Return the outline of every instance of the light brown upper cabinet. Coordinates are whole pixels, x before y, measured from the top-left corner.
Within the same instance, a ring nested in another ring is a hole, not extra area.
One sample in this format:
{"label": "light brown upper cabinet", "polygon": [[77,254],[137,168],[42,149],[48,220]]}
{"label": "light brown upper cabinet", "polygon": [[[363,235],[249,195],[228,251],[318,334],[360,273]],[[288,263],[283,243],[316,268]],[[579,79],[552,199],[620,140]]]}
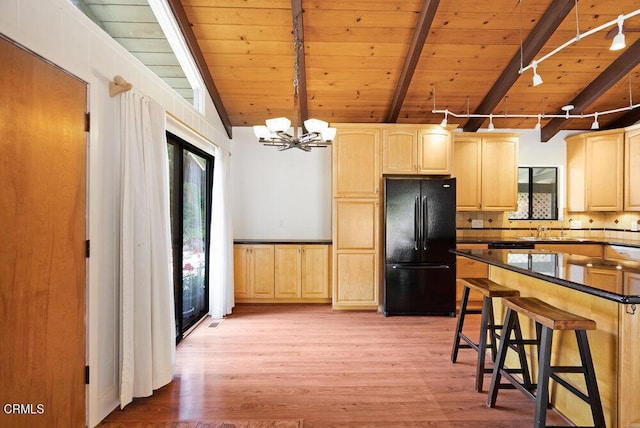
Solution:
{"label": "light brown upper cabinet", "polygon": [[517,209],[518,155],[519,134],[501,133],[489,134],[467,133],[453,133],[454,143],[454,175],[457,179],[457,200],[456,205],[458,211],[511,211]]}
{"label": "light brown upper cabinet", "polygon": [[624,130],[616,130],[585,133],[566,138],[567,148],[567,211],[623,211],[623,174]]}
{"label": "light brown upper cabinet", "polygon": [[373,126],[353,125],[335,125],[338,130],[332,146],[332,164],[333,197],[378,197],[380,182],[379,156],[380,150],[380,129]]}
{"label": "light brown upper cabinet", "polygon": [[624,176],[624,211],[640,211],[640,126],[633,126],[635,127],[627,128],[625,135]]}
{"label": "light brown upper cabinet", "polygon": [[383,128],[382,135],[382,174],[410,174],[433,175],[451,175],[453,163],[453,155],[450,131],[437,125],[415,127],[414,126],[395,125]]}

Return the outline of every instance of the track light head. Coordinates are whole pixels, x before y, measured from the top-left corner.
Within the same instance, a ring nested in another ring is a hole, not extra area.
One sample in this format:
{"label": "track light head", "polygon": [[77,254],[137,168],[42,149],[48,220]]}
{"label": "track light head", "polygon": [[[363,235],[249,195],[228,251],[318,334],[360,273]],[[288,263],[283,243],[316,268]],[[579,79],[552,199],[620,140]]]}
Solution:
{"label": "track light head", "polygon": [[447,122],[448,110],[445,110],[445,115],[443,119],[440,124],[441,127],[446,128],[447,124]]}
{"label": "track light head", "polygon": [[492,113],[489,117],[490,121],[488,126],[488,130],[490,131],[494,131],[495,129],[492,119]]}
{"label": "track light head", "polygon": [[533,85],[534,87],[539,85],[543,83],[543,81],[541,77],[537,72],[537,62],[534,61],[532,65],[533,71]]}
{"label": "track light head", "polygon": [[598,117],[598,113],[596,112],[594,115],[594,120],[591,126],[592,131],[593,130],[597,130],[601,127],[599,127]]}
{"label": "track light head", "polygon": [[623,15],[619,15],[617,19],[618,29],[618,34],[614,38],[610,47],[610,50],[620,50],[626,47],[625,36],[623,32],[623,25],[624,19]]}
{"label": "track light head", "polygon": [[536,124],[534,128],[534,130],[539,131],[541,128],[541,116],[542,115],[538,114],[538,119]]}

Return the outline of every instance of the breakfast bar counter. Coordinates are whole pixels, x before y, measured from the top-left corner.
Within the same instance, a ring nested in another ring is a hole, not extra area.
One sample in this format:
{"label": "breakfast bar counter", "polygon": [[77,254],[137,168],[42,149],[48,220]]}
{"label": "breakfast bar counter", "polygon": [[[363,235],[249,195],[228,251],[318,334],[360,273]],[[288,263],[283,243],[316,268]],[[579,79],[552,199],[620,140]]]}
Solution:
{"label": "breakfast bar counter", "polygon": [[[607,427],[640,427],[640,317],[640,262],[634,253],[610,251],[603,257],[588,257],[564,252],[544,250],[464,250],[460,249],[451,251],[460,256],[489,264],[489,278],[498,283],[520,291],[521,296],[537,297],[554,306],[597,321],[597,329],[588,332],[597,379],[605,415]],[[550,394],[552,406],[576,425],[591,425],[590,412],[587,405],[556,385],[551,385]],[[553,364],[579,365],[580,361],[574,337],[569,332],[554,339]],[[536,326],[527,319],[521,319],[524,334],[534,338]],[[494,309],[496,316],[504,317],[502,305],[496,301]],[[530,367],[534,373],[537,367]]]}

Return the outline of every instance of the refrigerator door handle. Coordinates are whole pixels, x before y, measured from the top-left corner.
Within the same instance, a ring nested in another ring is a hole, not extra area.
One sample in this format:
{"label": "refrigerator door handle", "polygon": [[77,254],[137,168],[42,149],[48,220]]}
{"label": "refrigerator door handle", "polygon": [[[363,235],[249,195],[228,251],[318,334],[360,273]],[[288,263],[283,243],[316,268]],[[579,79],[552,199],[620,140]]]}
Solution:
{"label": "refrigerator door handle", "polygon": [[428,228],[428,216],[427,197],[423,195],[422,202],[422,225],[423,223],[422,230],[422,249],[426,251],[429,237]]}
{"label": "refrigerator door handle", "polygon": [[423,264],[411,265],[403,265],[393,264],[391,269],[404,269],[411,270],[434,269],[450,269],[450,266],[446,264],[435,264],[427,265]]}
{"label": "refrigerator door handle", "polygon": [[419,248],[420,235],[419,224],[420,215],[419,196],[416,196],[414,203],[414,249],[416,252]]}

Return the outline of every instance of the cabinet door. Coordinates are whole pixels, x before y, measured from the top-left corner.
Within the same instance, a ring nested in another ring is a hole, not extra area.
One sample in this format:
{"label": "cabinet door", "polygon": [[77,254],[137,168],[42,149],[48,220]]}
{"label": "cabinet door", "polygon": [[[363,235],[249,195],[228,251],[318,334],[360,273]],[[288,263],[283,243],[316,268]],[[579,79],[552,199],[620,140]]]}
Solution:
{"label": "cabinet door", "polygon": [[275,298],[297,298],[301,297],[301,246],[297,245],[275,245]]}
{"label": "cabinet door", "polygon": [[239,245],[234,245],[234,294],[236,298],[246,298],[250,297],[249,284],[248,258],[249,254],[249,246],[237,244]]}
{"label": "cabinet door", "polygon": [[624,198],[624,211],[640,211],[640,128],[627,132],[625,139],[625,165],[624,169],[625,173],[624,187],[625,191]]}
{"label": "cabinet door", "polygon": [[383,129],[382,148],[383,174],[409,174],[416,173],[418,168],[417,153],[417,136],[416,129]]}
{"label": "cabinet door", "polygon": [[433,127],[418,129],[418,174],[446,175],[451,174],[452,168],[452,148],[450,132],[437,125]]}
{"label": "cabinet door", "polygon": [[380,180],[379,167],[379,148],[380,132],[377,128],[365,129],[338,128],[337,135],[332,144],[333,166],[332,176],[333,180],[333,197],[378,197]]}
{"label": "cabinet door", "polygon": [[458,211],[476,211],[481,209],[481,138],[477,136],[455,136],[454,147],[454,175],[457,179],[456,188],[457,193],[456,198],[456,207]]}
{"label": "cabinet door", "polygon": [[274,245],[253,245],[250,253],[251,265],[250,269],[251,275],[251,297],[256,298],[274,298]]}
{"label": "cabinet door", "polygon": [[329,246],[325,245],[306,245],[302,247],[302,262],[301,266],[302,270],[302,298],[329,298]]}
{"label": "cabinet door", "polygon": [[338,309],[377,309],[379,289],[378,276],[380,254],[379,249],[379,204],[378,199],[354,199],[334,199],[334,223],[333,240],[334,244],[333,261],[333,308]]}
{"label": "cabinet door", "polygon": [[586,136],[586,198],[588,211],[621,211],[623,204],[623,163],[624,133],[620,131],[610,133],[606,132]]}
{"label": "cabinet door", "polygon": [[334,236],[334,243],[337,251],[350,250],[362,251],[363,250],[376,251],[378,244],[378,227],[379,205],[378,200],[364,199],[357,199],[336,199],[334,202],[335,225]]}
{"label": "cabinet door", "polygon": [[580,135],[570,137],[566,138],[567,171],[566,172],[567,188],[566,192],[567,210],[574,212],[582,212],[586,210],[586,192],[585,188],[586,174],[586,153],[584,136]]}
{"label": "cabinet door", "polygon": [[483,137],[481,158],[482,172],[481,183],[482,209],[489,211],[512,211],[517,209],[518,160],[518,136],[497,135],[489,137]]}
{"label": "cabinet door", "polygon": [[337,309],[347,309],[352,308],[373,309],[377,308],[378,300],[378,276],[377,255],[371,251],[366,253],[340,253],[336,255],[334,276],[336,279],[335,288],[333,291],[333,306]]}

